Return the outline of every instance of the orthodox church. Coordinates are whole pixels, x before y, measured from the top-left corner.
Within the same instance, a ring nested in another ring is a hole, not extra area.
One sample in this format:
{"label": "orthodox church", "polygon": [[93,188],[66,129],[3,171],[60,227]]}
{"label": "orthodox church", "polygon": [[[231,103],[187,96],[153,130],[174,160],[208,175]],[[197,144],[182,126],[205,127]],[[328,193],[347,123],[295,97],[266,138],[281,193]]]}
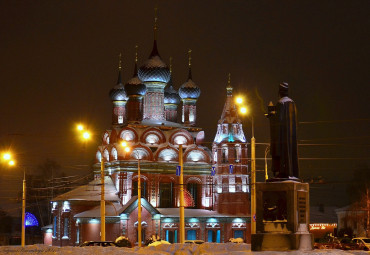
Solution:
{"label": "orthodox church", "polygon": [[[179,144],[183,149],[185,200],[185,240],[202,240],[206,242],[226,242],[231,238],[242,238],[250,244],[250,221],[249,176],[247,158],[247,143],[233,98],[233,89],[229,78],[225,91],[226,102],[217,125],[215,138],[211,148],[204,146],[204,131],[196,125],[197,115],[197,101],[201,94],[200,88],[193,79],[191,67],[191,51],[189,51],[189,69],[188,78],[177,90],[172,82],[172,71],[161,58],[158,50],[156,36],[157,27],[155,21],[153,49],[146,61],[138,68],[138,60],[136,52],[133,77],[124,84],[122,80],[120,63],[117,84],[110,90],[109,95],[112,102],[112,126],[103,132],[101,145],[97,149],[94,170],[94,180],[86,185],[79,187],[52,199],[53,226],[52,231],[52,246],[78,245],[85,241],[100,240],[100,204],[101,190],[100,167],[103,159],[106,208],[106,240],[115,240],[118,236],[125,235],[133,243],[138,243],[138,163],[141,169],[142,241],[157,233],[162,239],[174,243],[179,241],[179,178],[176,174],[176,168],[179,163]],[[127,153],[121,144],[124,140],[131,148]]]}

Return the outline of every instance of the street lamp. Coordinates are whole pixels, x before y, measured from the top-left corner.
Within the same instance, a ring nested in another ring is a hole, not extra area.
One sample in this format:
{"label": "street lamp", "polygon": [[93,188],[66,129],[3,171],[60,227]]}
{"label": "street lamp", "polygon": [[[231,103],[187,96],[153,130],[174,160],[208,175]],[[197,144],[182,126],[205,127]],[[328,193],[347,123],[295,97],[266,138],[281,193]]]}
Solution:
{"label": "street lamp", "polygon": [[[26,198],[26,184],[25,171],[25,167],[24,170],[23,182],[22,199],[22,220],[21,239],[21,246],[24,247],[25,245],[25,216]],[[10,166],[15,166],[15,162],[12,158],[12,157],[11,153],[8,152],[4,152],[2,157],[4,162]]]}
{"label": "street lamp", "polygon": [[[252,218],[251,223],[251,234],[255,234],[256,232],[256,223],[255,219],[256,211],[256,192],[255,188],[256,180],[256,168],[255,147],[254,126],[254,120],[253,115],[251,115],[252,125],[251,149],[251,214]],[[243,101],[244,101],[242,97],[237,97],[235,101],[236,101],[236,104],[240,106],[239,110],[242,115],[246,115],[249,112],[247,107],[242,105]]]}
{"label": "street lamp", "polygon": [[[104,164],[104,155],[102,155],[101,158],[101,194],[100,209],[101,225],[100,223],[101,229],[101,241],[104,242],[106,238],[106,225],[105,216],[106,212],[105,205],[105,185]],[[87,130],[85,128],[82,124],[77,124],[77,129],[83,141],[88,141],[91,137],[91,133]]]}
{"label": "street lamp", "polygon": [[[138,161],[138,173],[137,171],[138,177],[138,219],[138,246],[141,247],[142,245],[142,221],[141,223],[142,215],[141,196],[141,180],[140,161],[140,155],[135,151],[132,152],[136,152],[136,156]],[[125,141],[124,140],[121,144],[122,147],[124,147],[125,152],[130,152],[130,147],[128,147],[128,143]]]}

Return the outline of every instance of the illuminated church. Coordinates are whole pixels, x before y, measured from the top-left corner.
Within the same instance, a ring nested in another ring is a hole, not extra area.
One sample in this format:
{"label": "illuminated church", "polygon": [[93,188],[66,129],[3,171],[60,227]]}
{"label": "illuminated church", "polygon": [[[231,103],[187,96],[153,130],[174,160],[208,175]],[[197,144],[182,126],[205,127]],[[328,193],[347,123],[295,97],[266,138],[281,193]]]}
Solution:
{"label": "illuminated church", "polygon": [[[133,77],[124,84],[121,74],[121,64],[119,68],[117,85],[110,90],[109,95],[112,102],[112,126],[102,134],[102,143],[97,149],[93,181],[54,198],[52,209],[53,217],[52,244],[58,246],[77,245],[85,241],[100,240],[100,165],[103,158],[105,173],[106,227],[106,240],[115,240],[118,236],[125,235],[133,243],[137,244],[138,208],[138,164],[140,160],[142,199],[142,240],[144,241],[155,234],[172,243],[179,242],[179,188],[176,168],[179,163],[179,144],[183,149],[185,197],[185,240],[202,240],[206,242],[226,242],[231,238],[241,237],[250,244],[250,222],[249,179],[247,161],[247,143],[233,98],[230,77],[225,87],[226,101],[221,116],[215,129],[215,137],[211,149],[204,145],[204,131],[196,125],[197,115],[197,101],[202,93],[192,76],[190,50],[189,54],[189,71],[188,78],[177,90],[172,82],[172,71],[160,57],[157,45],[155,24],[154,29],[155,36],[152,52],[139,68],[136,54]],[[121,145],[122,141],[127,141],[131,149],[128,153]]]}

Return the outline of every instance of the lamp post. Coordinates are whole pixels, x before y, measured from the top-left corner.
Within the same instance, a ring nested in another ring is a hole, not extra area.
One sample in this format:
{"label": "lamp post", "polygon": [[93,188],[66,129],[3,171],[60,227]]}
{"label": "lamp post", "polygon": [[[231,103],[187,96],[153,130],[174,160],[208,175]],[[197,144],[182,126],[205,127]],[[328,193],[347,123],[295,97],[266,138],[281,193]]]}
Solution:
{"label": "lamp post", "polygon": [[[105,170],[104,155],[101,155],[101,177],[100,175],[101,183],[101,191],[100,210],[100,214],[101,222],[100,220],[101,234],[101,240],[103,243],[106,239],[106,224],[105,217],[106,213],[105,200]],[[91,137],[91,133],[87,130],[85,129],[84,125],[80,124],[77,125],[77,130],[82,139],[82,140],[86,141],[90,139]]]}
{"label": "lamp post", "polygon": [[180,144],[179,147],[179,156],[180,174],[179,178],[180,194],[180,209],[179,207],[180,213],[180,243],[184,243],[185,241],[185,222],[184,203],[184,194],[183,175],[183,161],[182,144]]}
{"label": "lamp post", "polygon": [[[25,245],[25,217],[26,199],[26,184],[25,171],[25,167],[24,170],[23,180],[22,199],[22,216],[21,235],[21,246],[24,247]],[[8,152],[4,153],[3,154],[2,159],[8,166],[12,166],[11,167],[15,165],[15,161],[12,159],[12,155]]]}
{"label": "lamp post", "polygon": [[267,159],[267,153],[269,152],[270,148],[270,146],[268,145],[265,150],[265,181],[269,180],[268,179],[268,174]]}
{"label": "lamp post", "polygon": [[105,241],[105,226],[106,228],[105,219],[105,184],[104,165],[104,155],[102,155],[101,158],[101,200],[100,204],[101,204],[100,208],[101,224],[101,241]]}
{"label": "lamp post", "polygon": [[[142,245],[142,215],[141,196],[141,178],[140,159],[140,155],[135,151],[133,152],[136,152],[136,156],[138,161],[138,170],[137,175],[138,173],[138,246],[141,247]],[[127,141],[126,143],[125,141],[121,143],[122,147],[124,147],[125,152],[129,152],[130,151],[130,147],[128,147]]]}
{"label": "lamp post", "polygon": [[[254,118],[251,114],[252,126],[251,149],[251,218],[252,216],[251,223],[251,234],[255,234],[256,232],[256,222],[255,218],[256,214],[256,189],[255,191],[256,185],[256,166],[255,147],[255,143],[256,145],[254,134]],[[242,97],[237,97],[235,101],[236,101],[237,104],[241,106],[240,108],[240,112],[243,116],[244,115],[248,113],[248,109],[244,106],[242,106],[243,101],[244,101]]]}

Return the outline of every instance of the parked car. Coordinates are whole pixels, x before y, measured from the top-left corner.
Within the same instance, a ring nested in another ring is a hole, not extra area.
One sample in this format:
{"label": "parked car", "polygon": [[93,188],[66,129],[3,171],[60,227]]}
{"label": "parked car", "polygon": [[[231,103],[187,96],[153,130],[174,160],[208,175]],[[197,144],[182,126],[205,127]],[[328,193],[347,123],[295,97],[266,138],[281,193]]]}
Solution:
{"label": "parked car", "polygon": [[342,249],[342,245],[338,238],[334,237],[327,237],[329,238],[324,238],[320,239],[316,242],[314,244],[314,248],[317,249]]}
{"label": "parked car", "polygon": [[185,240],[185,243],[198,244],[202,244],[205,242],[202,240]]}
{"label": "parked car", "polygon": [[109,247],[113,246],[118,247],[118,246],[115,242],[111,241],[86,241],[80,245],[80,247],[89,246],[94,246]]}
{"label": "parked car", "polygon": [[361,250],[368,249],[360,239],[358,238],[348,239],[350,238],[345,238],[341,240],[341,242],[342,248],[340,249],[347,250]]}
{"label": "parked car", "polygon": [[352,243],[356,243],[357,244],[357,248],[361,249],[362,250],[369,251],[370,249],[370,238],[364,237],[357,237],[352,239]]}

